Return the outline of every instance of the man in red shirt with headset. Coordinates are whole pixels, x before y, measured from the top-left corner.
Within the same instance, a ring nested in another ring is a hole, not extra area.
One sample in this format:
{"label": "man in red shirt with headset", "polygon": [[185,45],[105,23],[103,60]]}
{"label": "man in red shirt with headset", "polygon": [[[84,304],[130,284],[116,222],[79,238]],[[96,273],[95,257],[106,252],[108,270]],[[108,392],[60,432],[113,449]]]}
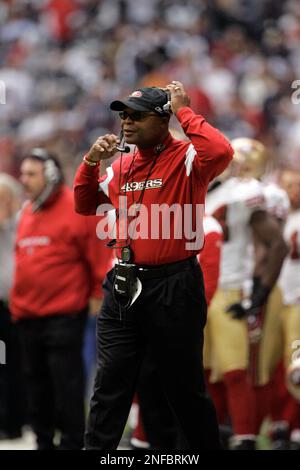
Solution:
{"label": "man in red shirt with headset", "polygon": [[96,217],[86,218],[75,213],[72,192],[64,183],[63,175],[57,159],[44,148],[34,148],[27,153],[21,164],[21,178],[28,201],[21,212],[16,233],[15,273],[10,300],[10,308],[20,335],[21,349],[29,406],[29,419],[37,439],[37,449],[42,450],[51,450],[55,449],[53,441],[55,430],[59,430],[61,434],[59,449],[82,449],[83,439],[85,421],[84,410],[84,376],[82,354],[83,335],[88,309],[92,314],[96,304],[100,305],[102,295],[101,286],[108,262],[103,243],[96,237]]}
{"label": "man in red shirt with headset", "polygon": [[[111,110],[119,111],[122,129],[126,142],[137,146],[133,154],[117,160],[107,170],[107,174],[99,179],[99,161],[112,157],[118,150],[119,138],[112,134],[99,137],[87,154],[78,170],[75,181],[75,205],[78,212],[86,215],[95,214],[99,205],[106,205],[100,210],[108,210],[110,203],[117,211],[117,239],[115,244],[119,261],[104,282],[105,297],[97,325],[98,349],[98,367],[85,442],[86,449],[108,450],[117,449],[130,408],[140,367],[146,348],[150,348],[167,398],[176,416],[190,449],[216,449],[220,447],[217,422],[214,407],[206,392],[202,363],[203,331],[206,319],[206,306],[202,273],[197,257],[203,245],[203,229],[202,224],[205,196],[209,182],[224,170],[231,160],[233,152],[229,143],[220,132],[208,124],[202,116],[195,115],[189,105],[189,99],[181,83],[174,81],[163,90],[155,87],[140,88],[124,100],[111,102]],[[169,132],[169,120],[171,112],[175,115],[190,141],[175,140]],[[191,230],[196,223],[196,231]]]}

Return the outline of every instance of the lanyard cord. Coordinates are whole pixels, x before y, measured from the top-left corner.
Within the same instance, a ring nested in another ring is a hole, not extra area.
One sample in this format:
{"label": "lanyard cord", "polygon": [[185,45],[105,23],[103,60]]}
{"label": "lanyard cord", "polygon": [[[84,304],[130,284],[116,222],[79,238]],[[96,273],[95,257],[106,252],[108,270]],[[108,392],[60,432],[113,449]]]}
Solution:
{"label": "lanyard cord", "polygon": [[[129,179],[130,173],[134,163],[137,153],[136,149],[135,148],[129,168],[126,175],[125,182],[125,197],[126,199],[127,188],[127,184]],[[125,242],[125,246],[122,242],[119,243],[115,240],[113,240],[113,244],[112,242],[110,246],[112,248],[118,249],[121,249],[126,246],[129,242],[127,237]],[[123,153],[122,153],[120,158],[119,173],[119,182],[118,184],[119,190],[118,192],[120,196],[121,190],[121,177],[122,171]],[[119,209],[117,209],[116,212],[116,219],[114,225],[115,227],[119,218]]]}
{"label": "lanyard cord", "polygon": [[[156,152],[155,158],[153,159],[150,167],[142,190],[139,198],[136,204],[138,205],[142,204],[142,203],[149,178],[156,164],[158,158],[162,152],[165,148],[165,146],[161,146]],[[125,179],[125,199],[127,194],[127,184],[131,175],[132,183],[133,181],[133,175],[134,163],[137,155],[137,151],[135,150],[128,170]],[[121,249],[127,246],[130,246],[132,240],[128,235],[124,244],[120,242],[119,243],[115,240],[109,243],[109,247],[117,249]],[[119,196],[121,192],[121,180],[123,157],[123,153],[120,157],[119,174]],[[119,208],[116,212],[116,217],[115,226],[119,218]],[[135,204],[133,190],[132,193],[132,200],[133,204]],[[135,223],[133,232],[135,231],[137,222],[135,218]]]}
{"label": "lanyard cord", "polygon": [[[154,159],[153,159],[146,178],[144,185],[139,198],[137,202],[136,201],[137,211],[138,209],[138,205],[139,207],[142,203],[144,195],[147,185],[148,180],[156,164],[158,158],[161,152],[162,151],[158,152],[157,153]],[[137,221],[137,217],[136,215],[134,223],[133,233],[134,235],[136,227]],[[133,204],[135,204],[133,192],[132,190],[132,198]],[[129,247],[130,245],[132,240],[130,236],[129,237]],[[133,173],[132,175],[132,182],[133,180]]]}

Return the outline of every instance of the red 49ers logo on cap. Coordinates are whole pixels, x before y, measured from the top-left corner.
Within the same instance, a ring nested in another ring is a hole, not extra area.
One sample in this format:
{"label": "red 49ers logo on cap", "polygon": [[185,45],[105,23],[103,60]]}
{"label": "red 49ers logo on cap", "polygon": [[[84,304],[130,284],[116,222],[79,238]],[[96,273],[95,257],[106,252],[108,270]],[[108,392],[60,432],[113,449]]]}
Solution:
{"label": "red 49ers logo on cap", "polygon": [[135,91],[129,96],[134,97],[141,97],[142,96],[142,92],[140,91]]}

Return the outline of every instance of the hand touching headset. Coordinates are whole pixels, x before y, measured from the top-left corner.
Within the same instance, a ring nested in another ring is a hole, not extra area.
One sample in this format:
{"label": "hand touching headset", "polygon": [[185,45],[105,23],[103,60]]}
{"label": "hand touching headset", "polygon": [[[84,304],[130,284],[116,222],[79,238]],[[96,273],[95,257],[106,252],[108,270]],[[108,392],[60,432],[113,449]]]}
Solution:
{"label": "hand touching headset", "polygon": [[172,113],[176,115],[180,108],[190,106],[190,99],[185,90],[182,83],[178,81],[173,81],[166,86],[167,87],[162,89],[169,95],[169,99],[164,108],[166,107],[166,112]]}

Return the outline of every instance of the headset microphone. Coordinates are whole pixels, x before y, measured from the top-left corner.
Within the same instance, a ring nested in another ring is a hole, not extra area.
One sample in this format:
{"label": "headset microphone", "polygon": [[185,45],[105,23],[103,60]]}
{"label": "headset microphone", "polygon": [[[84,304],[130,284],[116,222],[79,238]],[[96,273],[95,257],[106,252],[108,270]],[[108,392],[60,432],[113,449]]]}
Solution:
{"label": "headset microphone", "polygon": [[121,152],[122,153],[128,153],[130,152],[130,148],[129,146],[125,144],[125,140],[124,137],[123,132],[121,129],[119,137],[120,139],[120,144],[116,146],[117,150]]}

